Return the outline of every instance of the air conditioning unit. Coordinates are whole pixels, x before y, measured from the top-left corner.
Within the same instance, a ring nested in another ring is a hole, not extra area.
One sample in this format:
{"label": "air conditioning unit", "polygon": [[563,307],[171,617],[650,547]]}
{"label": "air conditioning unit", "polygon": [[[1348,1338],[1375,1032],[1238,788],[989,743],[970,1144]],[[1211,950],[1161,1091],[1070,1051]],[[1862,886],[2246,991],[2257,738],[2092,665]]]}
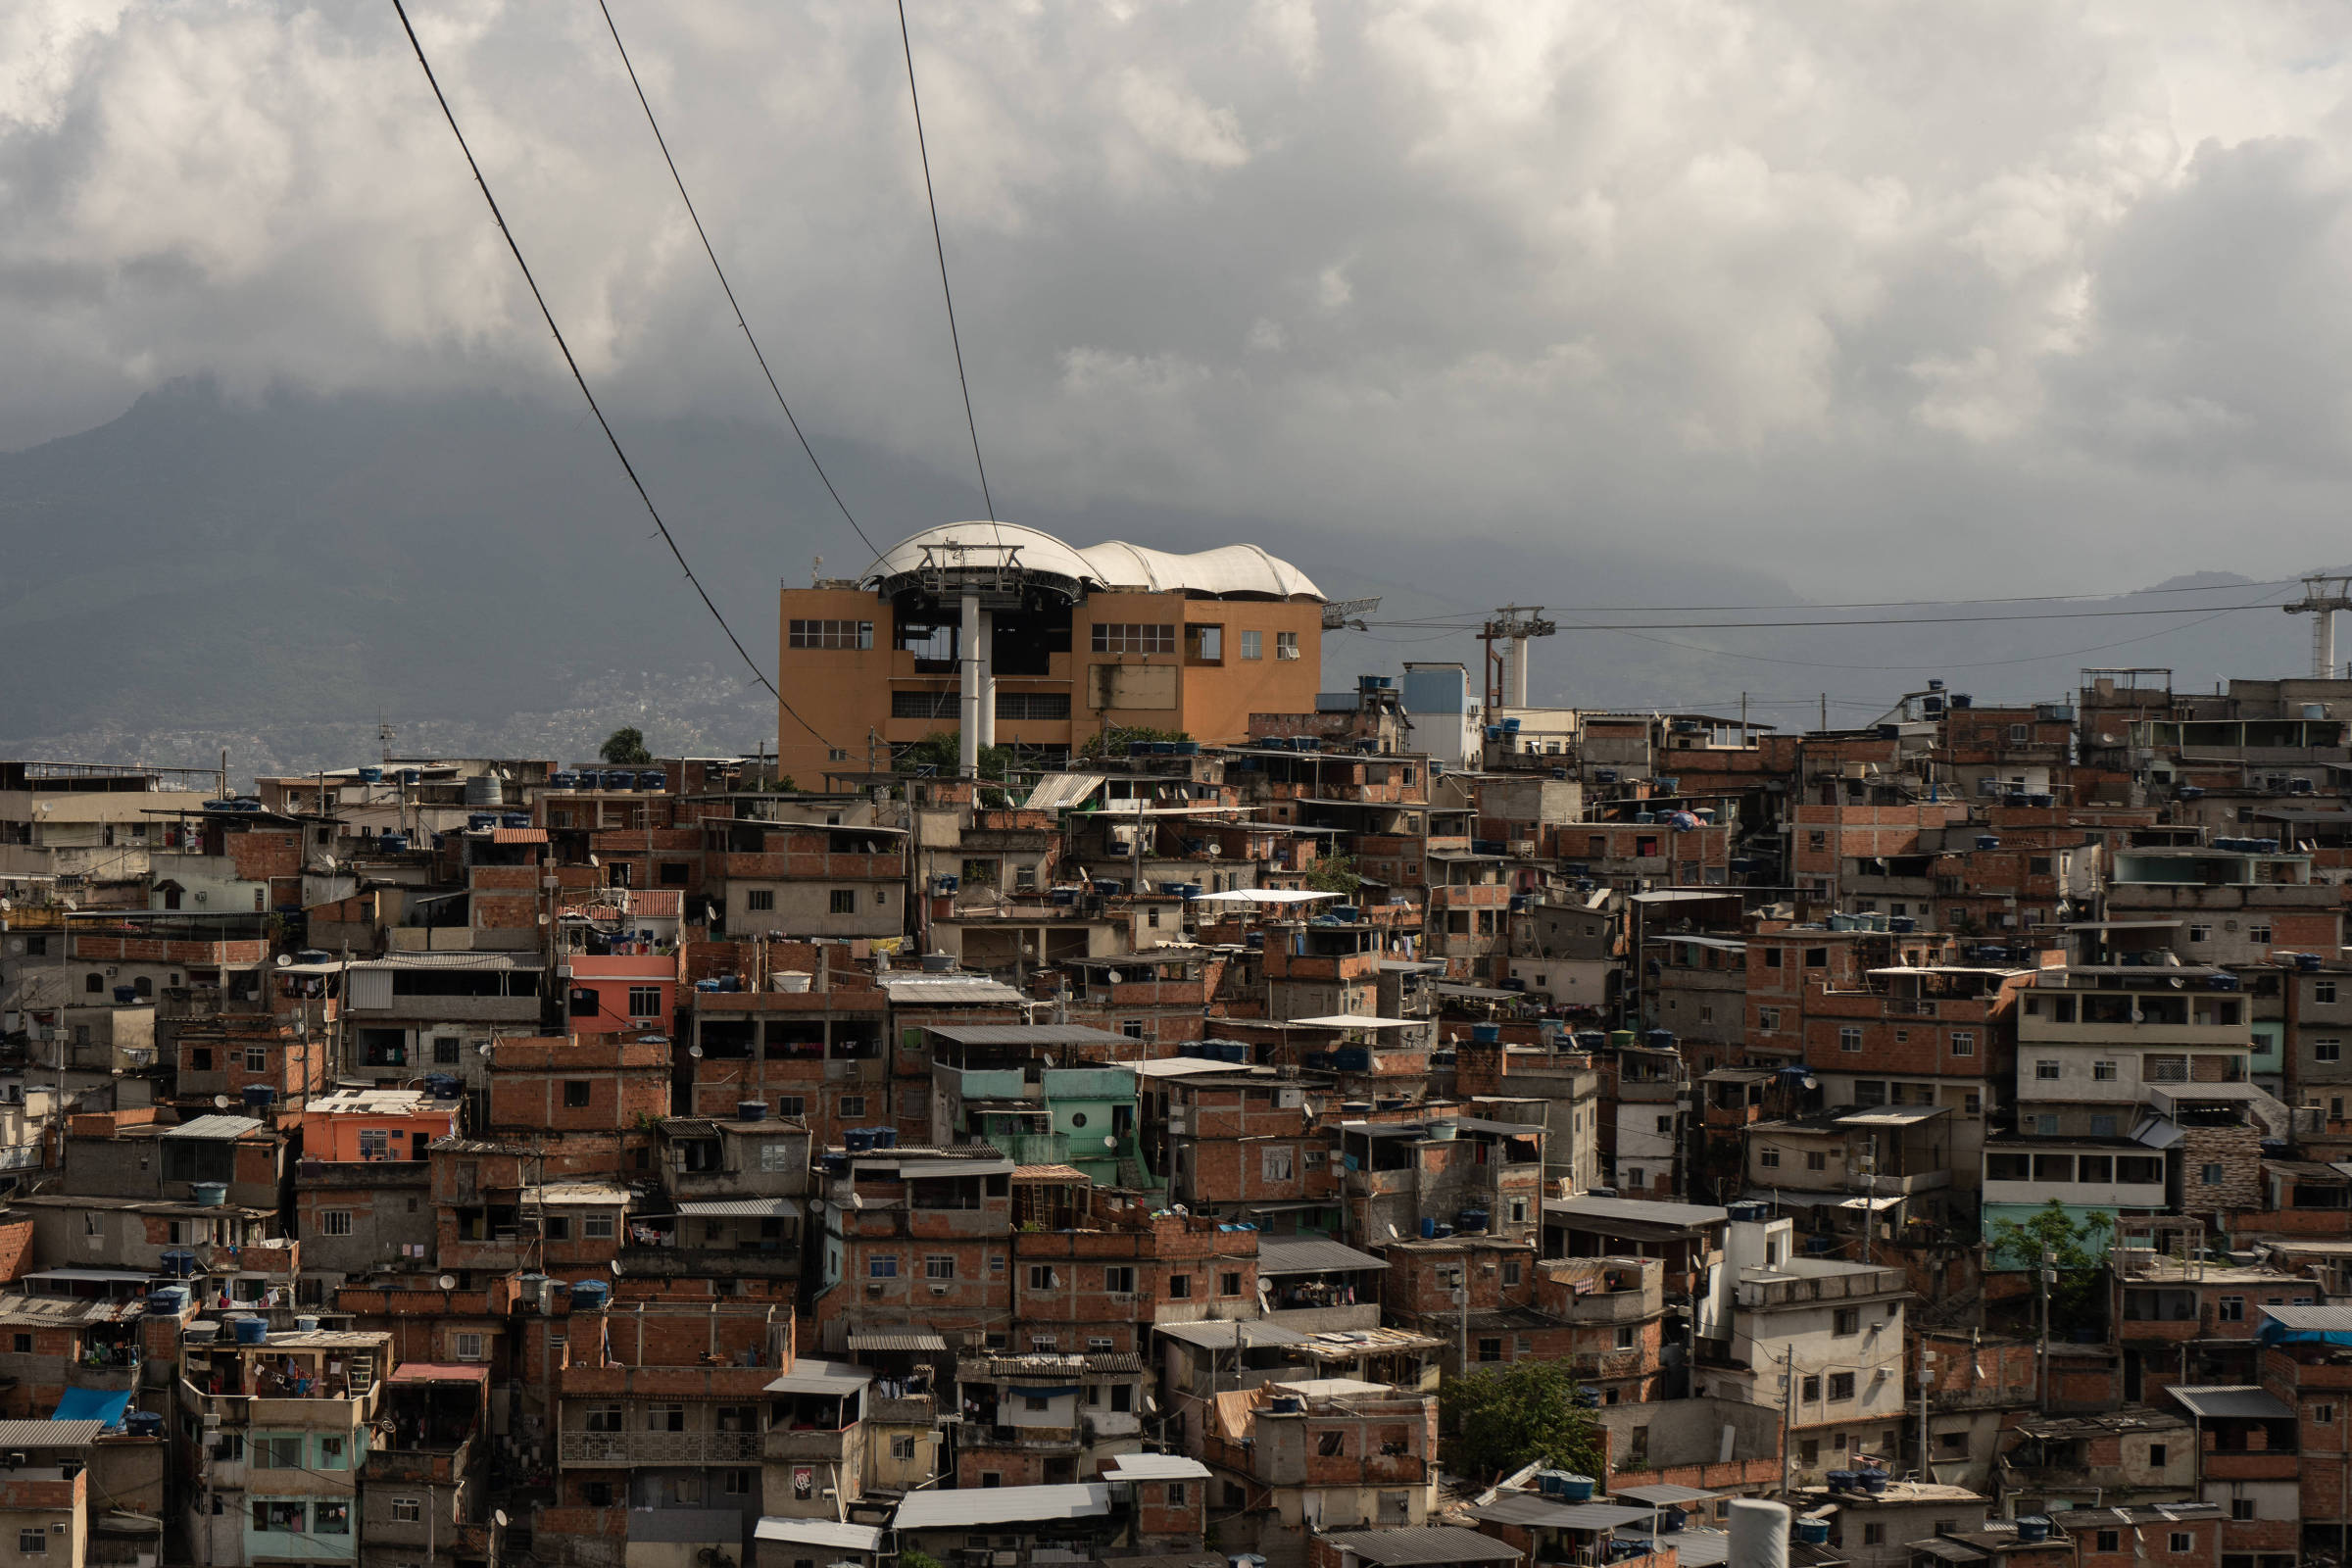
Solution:
{"label": "air conditioning unit", "polygon": [[867,1297],[871,1298],[878,1298],[884,1294],[884,1287],[881,1281],[868,1281],[865,1288]]}
{"label": "air conditioning unit", "polygon": [[949,1293],[949,1286],[942,1284],[935,1284],[930,1287],[931,1294],[936,1297],[946,1297]]}

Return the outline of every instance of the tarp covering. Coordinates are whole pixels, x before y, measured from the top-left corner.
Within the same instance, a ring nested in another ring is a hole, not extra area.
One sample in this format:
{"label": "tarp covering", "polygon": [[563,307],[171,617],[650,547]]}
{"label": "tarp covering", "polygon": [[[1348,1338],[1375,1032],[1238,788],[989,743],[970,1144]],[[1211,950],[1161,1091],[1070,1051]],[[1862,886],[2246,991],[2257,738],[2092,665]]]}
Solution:
{"label": "tarp covering", "polygon": [[122,1424],[130,1396],[129,1390],[115,1392],[76,1388],[67,1388],[51,1419],[62,1421],[97,1420],[111,1428]]}

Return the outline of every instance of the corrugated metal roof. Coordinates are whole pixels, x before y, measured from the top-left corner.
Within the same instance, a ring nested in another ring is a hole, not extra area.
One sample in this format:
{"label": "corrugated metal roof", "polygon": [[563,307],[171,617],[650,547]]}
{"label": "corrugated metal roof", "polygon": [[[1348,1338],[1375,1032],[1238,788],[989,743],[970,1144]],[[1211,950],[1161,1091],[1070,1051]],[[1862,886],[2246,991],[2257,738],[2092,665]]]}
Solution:
{"label": "corrugated metal roof", "polygon": [[1325,1238],[1305,1236],[1285,1237],[1260,1236],[1258,1272],[1261,1277],[1331,1271],[1385,1270],[1390,1266],[1385,1260]]}
{"label": "corrugated metal roof", "polygon": [[755,1528],[755,1540],[769,1540],[823,1546],[830,1549],[874,1553],[879,1551],[883,1531],[878,1527],[842,1523],[831,1520],[762,1516]]}
{"label": "corrugated metal roof", "polygon": [[1088,798],[1105,782],[1105,775],[1094,773],[1049,773],[1040,778],[1022,808],[1031,810],[1057,810],[1076,806]]}
{"label": "corrugated metal roof", "polygon": [[871,1382],[873,1375],[869,1370],[850,1363],[802,1358],[797,1359],[792,1369],[764,1387],[766,1393],[805,1393],[837,1396],[846,1395]]}
{"label": "corrugated metal roof", "polygon": [[1838,1125],[1860,1127],[1890,1126],[1912,1126],[1944,1114],[1952,1108],[1946,1105],[1910,1106],[1888,1105],[1856,1110],[1836,1118]]}
{"label": "corrugated metal roof", "polygon": [[1497,1539],[1458,1526],[1438,1525],[1389,1530],[1366,1530],[1328,1533],[1320,1539],[1384,1568],[1479,1562],[1517,1562],[1525,1554]]}
{"label": "corrugated metal roof", "polygon": [[930,1033],[960,1045],[1033,1045],[1099,1044],[1131,1047],[1137,1043],[1129,1036],[1090,1026],[1066,1024],[991,1024],[928,1026]]}
{"label": "corrugated metal roof", "polygon": [[163,1131],[162,1137],[217,1140],[241,1138],[265,1130],[265,1123],[255,1118],[223,1114],[203,1115]]}
{"label": "corrugated metal roof", "polygon": [[1343,1029],[1407,1029],[1421,1026],[1426,1020],[1386,1018],[1374,1015],[1341,1013],[1286,1020],[1295,1026],[1305,1027]]}
{"label": "corrugated metal roof", "polygon": [[679,1201],[676,1206],[679,1215],[693,1217],[788,1217],[800,1213],[800,1200],[787,1198],[746,1198]]}
{"label": "corrugated metal roof", "polygon": [[2352,1306],[2324,1304],[2303,1305],[2262,1304],[2258,1309],[2284,1329],[2305,1332],[2352,1332]]}
{"label": "corrugated metal roof", "polygon": [[1110,1494],[1107,1485],[1092,1484],[1013,1487],[912,1493],[902,1501],[892,1524],[900,1531],[1104,1516],[1110,1512]]}
{"label": "corrugated metal roof", "polygon": [[1211,1472],[1200,1460],[1186,1456],[1162,1453],[1131,1452],[1114,1456],[1109,1462],[1114,1468],[1102,1470],[1102,1477],[1111,1480],[1144,1481],[1205,1479]]}
{"label": "corrugated metal roof", "polygon": [[549,830],[539,827],[502,827],[490,830],[491,843],[502,845],[524,844],[544,844],[549,842]]}
{"label": "corrugated metal roof", "polygon": [[1492,1501],[1474,1506],[1470,1512],[1479,1519],[1498,1523],[1603,1532],[1634,1523],[1650,1521],[1652,1510],[1646,1507],[1632,1507],[1603,1502],[1565,1503],[1536,1493],[1502,1493]]}
{"label": "corrugated metal roof", "polygon": [[1295,1330],[1267,1322],[1232,1320],[1204,1320],[1196,1322],[1153,1324],[1153,1332],[1162,1337],[1212,1349],[1227,1349],[1233,1348],[1238,1338],[1245,1347],[1299,1345],[1306,1342],[1309,1336]]}
{"label": "corrugated metal roof", "polygon": [[854,1350],[944,1351],[947,1348],[944,1337],[932,1330],[908,1328],[904,1329],[852,1332],[847,1338],[847,1348]]}
{"label": "corrugated metal roof", "polygon": [[1008,985],[985,979],[893,974],[879,982],[893,1005],[914,1005],[1017,1004],[1024,1001],[1023,996]]}
{"label": "corrugated metal roof", "polygon": [[1545,1214],[1593,1224],[1630,1223],[1688,1230],[1728,1221],[1728,1211],[1721,1207],[1665,1201],[1602,1198],[1586,1196],[1544,1201]]}
{"label": "corrugated metal roof", "polygon": [[1677,1553],[1678,1568],[1709,1568],[1729,1561],[1729,1536],[1720,1530],[1688,1530],[1652,1537],[1644,1532],[1629,1532],[1618,1539],[1647,1543],[1652,1550],[1671,1546]]}
{"label": "corrugated metal roof", "polygon": [[0,1420],[0,1448],[48,1448],[88,1446],[106,1428],[106,1423],[98,1420]]}
{"label": "corrugated metal roof", "polygon": [[354,961],[349,966],[355,971],[407,969],[539,970],[546,965],[536,957],[510,954],[468,951],[465,952],[416,952],[389,954],[379,958]]}
{"label": "corrugated metal roof", "polygon": [[2294,1410],[2261,1386],[2174,1386],[2167,1391],[2183,1405],[2200,1417],[2280,1420],[2295,1418]]}
{"label": "corrugated metal roof", "polygon": [[1670,1484],[1615,1489],[1610,1495],[1631,1502],[1669,1506],[1694,1501],[1709,1500],[1725,1495],[1720,1492]]}

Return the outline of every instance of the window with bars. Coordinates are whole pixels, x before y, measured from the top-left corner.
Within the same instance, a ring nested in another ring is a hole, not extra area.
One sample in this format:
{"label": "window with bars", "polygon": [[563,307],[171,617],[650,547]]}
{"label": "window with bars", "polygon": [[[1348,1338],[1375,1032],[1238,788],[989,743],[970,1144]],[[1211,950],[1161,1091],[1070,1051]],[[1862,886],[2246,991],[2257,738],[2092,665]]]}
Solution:
{"label": "window with bars", "polygon": [[1027,721],[1053,721],[1067,720],[1071,715],[1071,700],[1068,693],[999,691],[996,706],[996,715],[999,720]]}
{"label": "window with bars", "polygon": [[954,690],[931,691],[899,689],[892,692],[892,717],[897,718],[929,719],[956,719],[959,717],[959,694]]}

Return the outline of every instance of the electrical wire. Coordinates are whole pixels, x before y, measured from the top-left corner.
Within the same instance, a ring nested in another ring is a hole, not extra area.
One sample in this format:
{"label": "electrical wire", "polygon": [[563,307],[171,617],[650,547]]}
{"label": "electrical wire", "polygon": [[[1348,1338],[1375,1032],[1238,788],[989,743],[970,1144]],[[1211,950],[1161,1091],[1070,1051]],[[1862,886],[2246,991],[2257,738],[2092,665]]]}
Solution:
{"label": "electrical wire", "polygon": [[857,521],[795,416],[751,328],[717,257],[636,72],[606,0],[598,2],[627,74],[683,203],[746,340],[796,439],[842,515],[877,562],[882,554]]}
{"label": "electrical wire", "polygon": [[829,750],[838,750],[785,700],[774,682],[761,670],[690,565],[612,429],[579,367],[465,136],[405,8],[404,0],[391,1],[437,102],[500,230],[577,386],[662,539],[699,598],[751,671],[755,681],[775,697],[780,707]]}
{"label": "electrical wire", "polygon": [[[1563,631],[1693,630],[1788,628],[1818,630],[1887,625],[1926,627],[1953,624],[2197,614],[2209,606],[2173,609],[2141,609],[1938,616],[1869,617],[1826,620],[1804,619],[1689,622],[1561,622],[1556,629]],[[1368,626],[1419,630],[1479,631],[1486,623],[1441,623],[1433,621],[1370,621]],[[2250,604],[2223,607],[2219,613],[2262,607]]]}
{"label": "electrical wire", "polygon": [[897,7],[925,189],[957,374],[985,507],[1001,547],[1003,539],[986,473],[955,315],[942,235],[920,110],[905,0],[898,0]]}
{"label": "electrical wire", "polygon": [[2251,588],[2283,586],[2301,579],[2292,578],[2136,590],[2124,594],[2099,595],[2083,594],[1986,597],[1935,600],[1844,602],[1794,605],[1779,604],[1707,605],[1628,607],[1592,605],[1588,606],[1539,607],[1559,613],[1608,613],[1727,612],[1776,611],[1903,608],[1950,606],[2083,602],[2169,594],[2231,592]]}

